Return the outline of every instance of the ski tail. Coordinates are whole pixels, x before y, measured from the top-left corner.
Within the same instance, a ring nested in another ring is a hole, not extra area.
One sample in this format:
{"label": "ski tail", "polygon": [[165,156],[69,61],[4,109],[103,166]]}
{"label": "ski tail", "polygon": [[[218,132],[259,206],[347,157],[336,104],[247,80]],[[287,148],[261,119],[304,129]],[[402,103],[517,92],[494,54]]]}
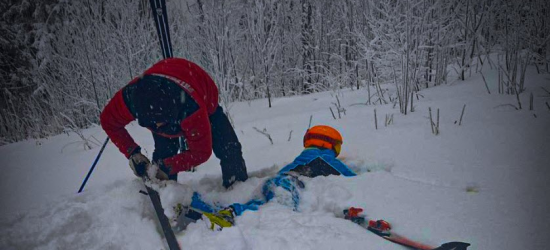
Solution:
{"label": "ski tail", "polygon": [[434,247],[418,242],[397,234],[390,231],[382,231],[375,229],[371,227],[367,227],[367,230],[387,240],[392,242],[406,247],[410,249],[421,250],[432,250],[435,248]]}
{"label": "ski tail", "polygon": [[163,207],[162,206],[158,192],[153,189],[146,184],[146,179],[144,176],[143,180],[147,191],[147,195],[149,196],[152,203],[158,219],[164,234],[165,238],[170,250],[179,250],[181,249],[177,241],[174,233],[170,225],[168,218],[165,216]]}
{"label": "ski tail", "polygon": [[451,242],[441,245],[441,246],[434,249],[432,250],[466,250],[469,245],[470,247],[470,244],[469,243],[459,242]]}
{"label": "ski tail", "polygon": [[161,46],[163,58],[169,58],[173,57],[169,28],[167,17],[166,0],[150,0],[151,7],[157,33]]}

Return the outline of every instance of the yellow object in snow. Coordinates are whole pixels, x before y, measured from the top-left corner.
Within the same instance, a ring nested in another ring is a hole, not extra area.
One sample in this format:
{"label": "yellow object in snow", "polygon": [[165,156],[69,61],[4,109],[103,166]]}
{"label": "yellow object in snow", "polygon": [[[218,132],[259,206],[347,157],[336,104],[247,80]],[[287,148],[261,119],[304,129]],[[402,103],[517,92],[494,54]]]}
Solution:
{"label": "yellow object in snow", "polygon": [[224,210],[223,210],[216,214],[212,213],[203,212],[203,215],[207,217],[211,223],[210,228],[211,230],[215,230],[216,226],[216,225],[220,227],[218,230],[220,230],[225,227],[232,227],[234,224],[233,217],[230,211]]}

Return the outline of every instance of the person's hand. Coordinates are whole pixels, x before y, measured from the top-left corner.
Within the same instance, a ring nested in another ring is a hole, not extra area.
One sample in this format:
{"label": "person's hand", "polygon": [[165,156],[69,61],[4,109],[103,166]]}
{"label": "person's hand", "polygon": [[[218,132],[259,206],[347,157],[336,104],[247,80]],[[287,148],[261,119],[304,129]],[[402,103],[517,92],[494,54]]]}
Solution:
{"label": "person's hand", "polygon": [[148,158],[142,154],[139,151],[132,154],[129,159],[129,164],[135,175],[139,177],[142,177],[146,175],[149,168],[151,164]]}
{"label": "person's hand", "polygon": [[156,173],[155,175],[157,179],[162,180],[169,180],[169,176],[171,171],[171,168],[165,165],[162,160],[158,160],[155,164],[157,168],[156,169]]}

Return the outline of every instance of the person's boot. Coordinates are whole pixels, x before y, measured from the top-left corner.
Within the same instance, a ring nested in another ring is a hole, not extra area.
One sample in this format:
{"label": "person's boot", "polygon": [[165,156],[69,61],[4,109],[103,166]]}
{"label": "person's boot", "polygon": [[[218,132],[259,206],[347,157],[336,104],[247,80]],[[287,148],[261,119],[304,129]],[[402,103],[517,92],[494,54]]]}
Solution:
{"label": "person's boot", "polygon": [[188,208],[187,206],[183,206],[182,204],[178,203],[174,209],[176,214],[176,216],[174,220],[175,224],[172,228],[175,232],[180,232],[186,229],[189,224],[194,223],[202,217],[202,214],[193,210]]}
{"label": "person's boot", "polygon": [[203,213],[203,214],[210,222],[210,228],[211,230],[220,231],[225,227],[231,227],[235,224],[234,219],[236,215],[233,208],[230,206],[228,207],[223,209],[215,213]]}
{"label": "person's boot", "polygon": [[369,220],[369,224],[368,222],[369,227],[375,229],[379,231],[387,231],[391,230],[391,224],[388,222],[384,220],[379,220],[373,221],[375,220]]}

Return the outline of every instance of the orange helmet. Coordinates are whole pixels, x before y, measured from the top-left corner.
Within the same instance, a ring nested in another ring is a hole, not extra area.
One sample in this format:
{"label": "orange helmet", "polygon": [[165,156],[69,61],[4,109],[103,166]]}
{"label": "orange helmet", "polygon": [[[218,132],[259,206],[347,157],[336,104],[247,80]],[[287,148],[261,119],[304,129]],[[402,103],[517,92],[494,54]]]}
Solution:
{"label": "orange helmet", "polygon": [[323,125],[318,125],[309,129],[304,136],[304,147],[309,147],[313,146],[330,149],[334,150],[337,157],[341,150],[341,145],[343,141],[341,134],[335,129],[329,126]]}

